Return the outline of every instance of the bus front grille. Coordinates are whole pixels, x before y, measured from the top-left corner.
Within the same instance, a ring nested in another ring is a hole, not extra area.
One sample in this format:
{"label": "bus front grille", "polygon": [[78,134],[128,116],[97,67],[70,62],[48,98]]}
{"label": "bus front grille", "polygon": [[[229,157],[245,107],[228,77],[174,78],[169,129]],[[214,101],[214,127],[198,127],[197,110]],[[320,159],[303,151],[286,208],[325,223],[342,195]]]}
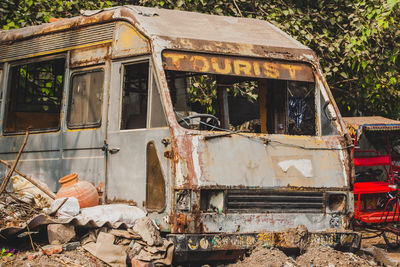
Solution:
{"label": "bus front grille", "polygon": [[237,189],[233,190],[228,190],[226,197],[226,212],[282,212],[289,213],[287,212],[300,213],[323,212],[324,208],[324,196],[323,192],[290,191],[266,190],[248,190]]}

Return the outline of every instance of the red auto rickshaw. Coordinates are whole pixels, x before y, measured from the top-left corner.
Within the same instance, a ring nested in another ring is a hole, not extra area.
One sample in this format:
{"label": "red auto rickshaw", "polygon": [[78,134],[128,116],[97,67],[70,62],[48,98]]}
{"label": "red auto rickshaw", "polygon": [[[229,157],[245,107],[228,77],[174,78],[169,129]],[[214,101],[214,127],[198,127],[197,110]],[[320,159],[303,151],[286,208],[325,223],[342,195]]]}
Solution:
{"label": "red auto rickshaw", "polygon": [[354,140],[353,154],[354,152],[355,180],[353,184],[354,196],[354,226],[363,228],[369,231],[374,231],[378,235],[382,235],[387,245],[391,248],[396,248],[400,246],[400,193],[400,122],[382,117],[375,116],[373,117],[350,117],[344,118],[346,124]]}

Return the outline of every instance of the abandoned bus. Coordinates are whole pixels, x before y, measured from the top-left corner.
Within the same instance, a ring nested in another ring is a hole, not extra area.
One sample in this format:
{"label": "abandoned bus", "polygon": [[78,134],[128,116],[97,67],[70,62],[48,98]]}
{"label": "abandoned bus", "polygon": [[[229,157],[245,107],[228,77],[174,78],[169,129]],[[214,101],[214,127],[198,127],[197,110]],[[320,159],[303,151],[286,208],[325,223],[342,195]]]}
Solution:
{"label": "abandoned bus", "polygon": [[[19,170],[46,183],[55,192],[58,188],[58,179],[72,172],[78,173],[81,179],[104,185],[104,201],[131,203],[146,210],[163,232],[175,242],[177,253],[220,251],[225,253],[248,248],[260,239],[270,243],[290,246],[290,241],[278,234],[287,228],[305,225],[312,236],[330,244],[353,245],[358,242],[357,236],[346,234],[349,216],[354,210],[354,200],[350,189],[354,170],[351,164],[351,140],[323,76],[318,60],[312,51],[266,21],[133,6],[125,6],[104,10],[82,12],[81,16],[0,33],[0,74],[2,98],[0,126],[0,159],[13,162],[28,130],[30,135],[18,166]],[[328,236],[314,234],[334,228],[336,232]],[[1,166],[4,174],[8,167]]]}

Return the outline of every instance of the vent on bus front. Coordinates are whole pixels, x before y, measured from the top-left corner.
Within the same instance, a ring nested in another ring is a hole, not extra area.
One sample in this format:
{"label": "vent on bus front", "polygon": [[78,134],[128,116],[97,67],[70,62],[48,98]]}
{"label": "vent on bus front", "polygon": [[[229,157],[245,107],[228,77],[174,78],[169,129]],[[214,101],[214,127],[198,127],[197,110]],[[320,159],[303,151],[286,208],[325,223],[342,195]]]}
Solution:
{"label": "vent on bus front", "polygon": [[287,191],[267,190],[250,190],[237,189],[233,190],[228,190],[226,197],[226,212],[285,212],[302,213],[309,212],[322,212],[324,207],[324,197],[322,192]]}
{"label": "vent on bus front", "polygon": [[53,33],[39,36],[25,40],[19,41],[12,44],[0,44],[0,61],[12,60],[40,54],[52,51],[60,51],[64,49],[71,49],[79,46],[107,41],[111,42],[113,38],[113,34],[115,26],[115,23],[104,24],[94,25],[79,29]]}

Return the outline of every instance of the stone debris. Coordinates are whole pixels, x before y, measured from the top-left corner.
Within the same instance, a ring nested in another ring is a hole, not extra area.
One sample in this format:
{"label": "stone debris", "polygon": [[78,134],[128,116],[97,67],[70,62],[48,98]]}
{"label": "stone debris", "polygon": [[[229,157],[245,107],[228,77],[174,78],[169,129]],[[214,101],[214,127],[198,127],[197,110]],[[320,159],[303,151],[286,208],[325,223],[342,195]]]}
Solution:
{"label": "stone debris", "polygon": [[76,234],[75,233],[75,228],[73,225],[55,224],[50,224],[47,226],[48,240],[50,244],[64,244],[75,238]]}
{"label": "stone debris", "polygon": [[54,254],[58,254],[62,252],[63,251],[63,247],[60,245],[47,245],[41,248],[44,255],[45,255],[49,256]]}
{"label": "stone debris", "polygon": [[67,243],[62,246],[63,247],[63,251],[71,251],[75,249],[80,246],[80,242],[76,241],[78,242],[73,242]]}
{"label": "stone debris", "polygon": [[137,232],[142,238],[149,246],[159,246],[163,244],[159,231],[154,224],[154,223],[151,219],[147,217],[144,217],[137,220],[133,228],[133,231]]}

